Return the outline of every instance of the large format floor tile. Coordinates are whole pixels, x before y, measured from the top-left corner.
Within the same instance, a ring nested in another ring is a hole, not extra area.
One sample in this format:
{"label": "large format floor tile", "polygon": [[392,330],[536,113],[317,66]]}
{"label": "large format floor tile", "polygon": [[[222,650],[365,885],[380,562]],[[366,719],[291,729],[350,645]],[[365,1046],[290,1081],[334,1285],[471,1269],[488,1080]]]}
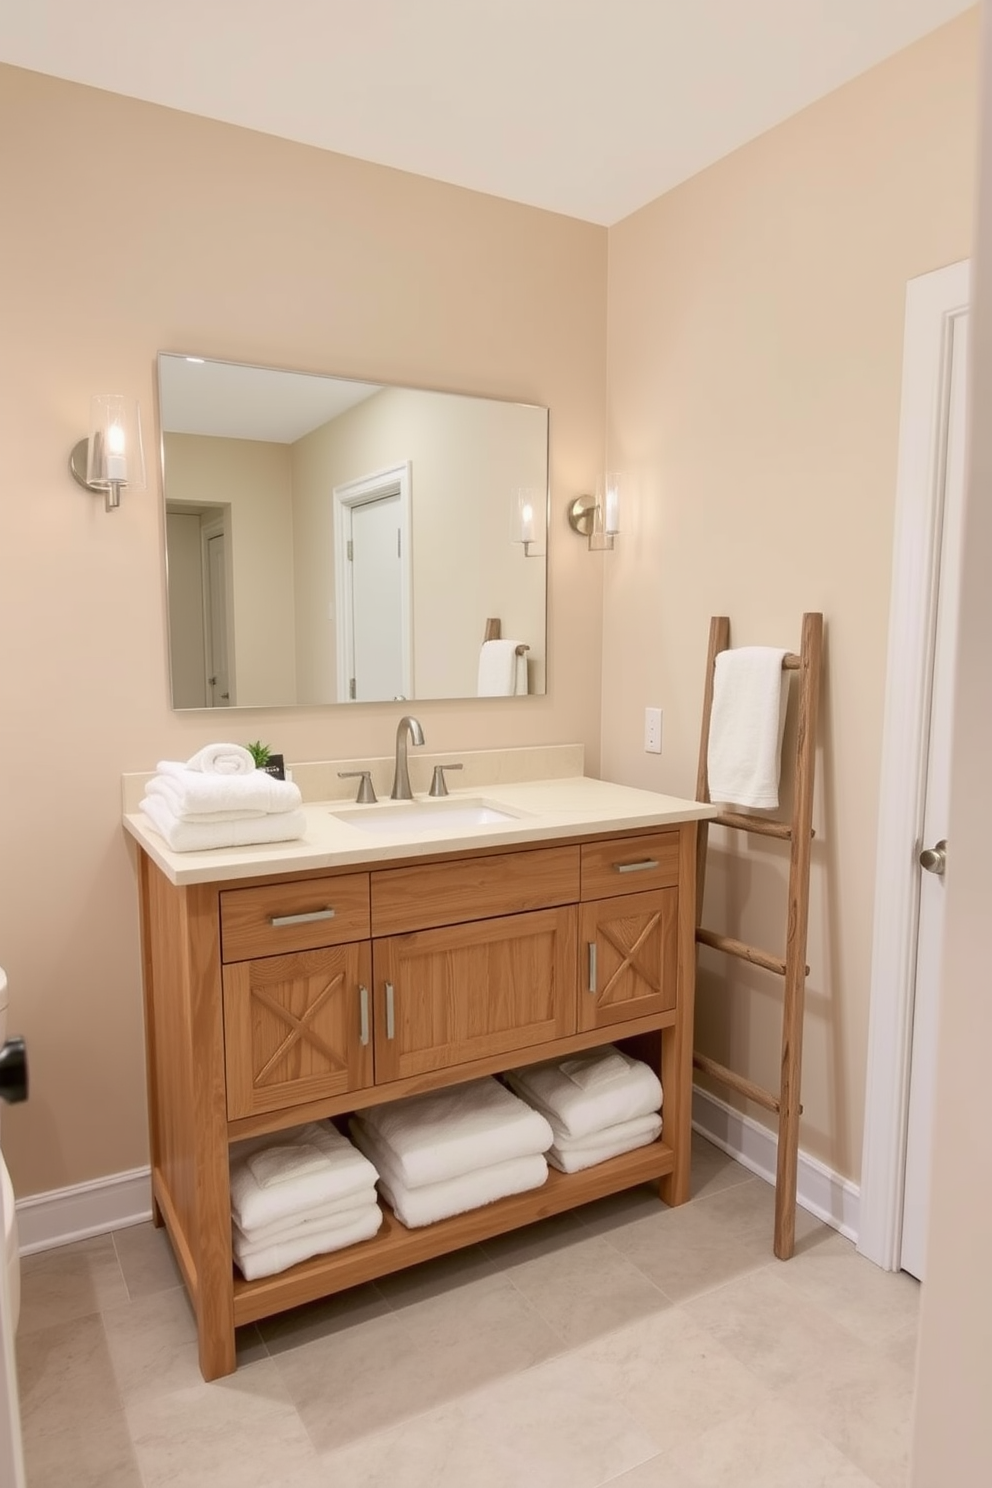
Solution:
{"label": "large format floor tile", "polygon": [[206,1385],[200,1375],[193,1313],[163,1233],[146,1224],[25,1260],[18,1355],[29,1488],[433,1488],[888,1488],[906,1488],[919,1286],[907,1277],[881,1273],[831,1230],[799,1211],[797,1256],[785,1264],[772,1258],[773,1190],[710,1145],[694,1137],[692,1201],[670,1210],[650,1184],[239,1330],[237,1373]]}

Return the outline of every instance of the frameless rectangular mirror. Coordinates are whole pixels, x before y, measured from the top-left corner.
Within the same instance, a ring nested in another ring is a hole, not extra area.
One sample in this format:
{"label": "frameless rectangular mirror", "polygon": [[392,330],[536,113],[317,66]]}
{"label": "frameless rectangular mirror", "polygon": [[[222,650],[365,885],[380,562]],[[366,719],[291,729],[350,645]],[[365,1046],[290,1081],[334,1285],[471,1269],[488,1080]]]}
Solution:
{"label": "frameless rectangular mirror", "polygon": [[[168,610],[173,708],[266,707],[410,699],[466,698],[479,695],[480,651],[490,620],[500,621],[502,639],[517,642],[520,659],[506,692],[544,693],[546,684],[546,553],[548,481],[548,410],[542,407],[243,365],[163,353],[158,359],[165,506]],[[527,511],[531,541],[521,541],[521,510]]]}

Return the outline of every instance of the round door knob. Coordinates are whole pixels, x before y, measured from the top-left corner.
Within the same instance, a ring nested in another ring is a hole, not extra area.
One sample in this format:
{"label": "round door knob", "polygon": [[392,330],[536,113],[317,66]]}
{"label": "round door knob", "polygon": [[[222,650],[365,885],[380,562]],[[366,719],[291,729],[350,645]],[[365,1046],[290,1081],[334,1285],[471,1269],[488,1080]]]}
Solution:
{"label": "round door knob", "polygon": [[947,843],[946,839],[941,839],[931,848],[923,849],[919,855],[920,866],[926,870],[939,876],[943,876],[946,865],[946,855]]}

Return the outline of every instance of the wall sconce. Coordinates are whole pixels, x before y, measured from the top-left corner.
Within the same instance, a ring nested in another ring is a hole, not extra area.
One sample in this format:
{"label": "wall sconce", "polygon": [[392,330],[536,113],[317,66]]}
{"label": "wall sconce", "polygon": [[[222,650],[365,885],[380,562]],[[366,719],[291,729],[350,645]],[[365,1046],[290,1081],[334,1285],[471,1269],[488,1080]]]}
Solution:
{"label": "wall sconce", "polygon": [[120,395],[108,394],[91,397],[90,434],[74,446],[69,457],[69,470],[79,484],[90,491],[104,494],[106,512],[119,508],[121,489],[144,490],[146,479],[139,406]]}
{"label": "wall sconce", "polygon": [[572,501],[567,510],[568,521],[573,530],[588,538],[589,550],[613,550],[615,536],[620,532],[619,515],[621,476],[616,472],[608,472],[603,481],[597,483],[597,496],[581,496]]}
{"label": "wall sconce", "polygon": [[523,545],[525,557],[543,556],[543,552],[531,552],[532,544],[538,543],[540,536],[538,528],[539,514],[546,511],[546,493],[538,488],[518,488],[514,491],[511,506],[511,541]]}

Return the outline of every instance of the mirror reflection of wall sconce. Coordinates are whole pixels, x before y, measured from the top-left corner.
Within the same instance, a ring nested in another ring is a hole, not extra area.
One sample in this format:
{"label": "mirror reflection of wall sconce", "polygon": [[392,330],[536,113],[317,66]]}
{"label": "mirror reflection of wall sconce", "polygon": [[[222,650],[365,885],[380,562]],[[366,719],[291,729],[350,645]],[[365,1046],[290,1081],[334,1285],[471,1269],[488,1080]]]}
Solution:
{"label": "mirror reflection of wall sconce", "polygon": [[572,501],[567,510],[568,521],[574,531],[587,538],[590,550],[613,550],[615,537],[620,531],[619,517],[621,478],[619,472],[607,472],[605,478],[597,484],[597,496],[581,496]]}
{"label": "mirror reflection of wall sconce", "polygon": [[144,490],[146,480],[139,405],[116,394],[99,394],[92,397],[88,436],[74,445],[69,458],[70,473],[82,487],[105,496],[105,511],[119,508],[121,489]]}
{"label": "mirror reflection of wall sconce", "polygon": [[525,557],[544,557],[543,551],[532,551],[532,545],[539,544],[541,534],[538,529],[538,514],[546,510],[546,493],[540,489],[521,487],[514,491],[511,506],[511,541],[522,544]]}

